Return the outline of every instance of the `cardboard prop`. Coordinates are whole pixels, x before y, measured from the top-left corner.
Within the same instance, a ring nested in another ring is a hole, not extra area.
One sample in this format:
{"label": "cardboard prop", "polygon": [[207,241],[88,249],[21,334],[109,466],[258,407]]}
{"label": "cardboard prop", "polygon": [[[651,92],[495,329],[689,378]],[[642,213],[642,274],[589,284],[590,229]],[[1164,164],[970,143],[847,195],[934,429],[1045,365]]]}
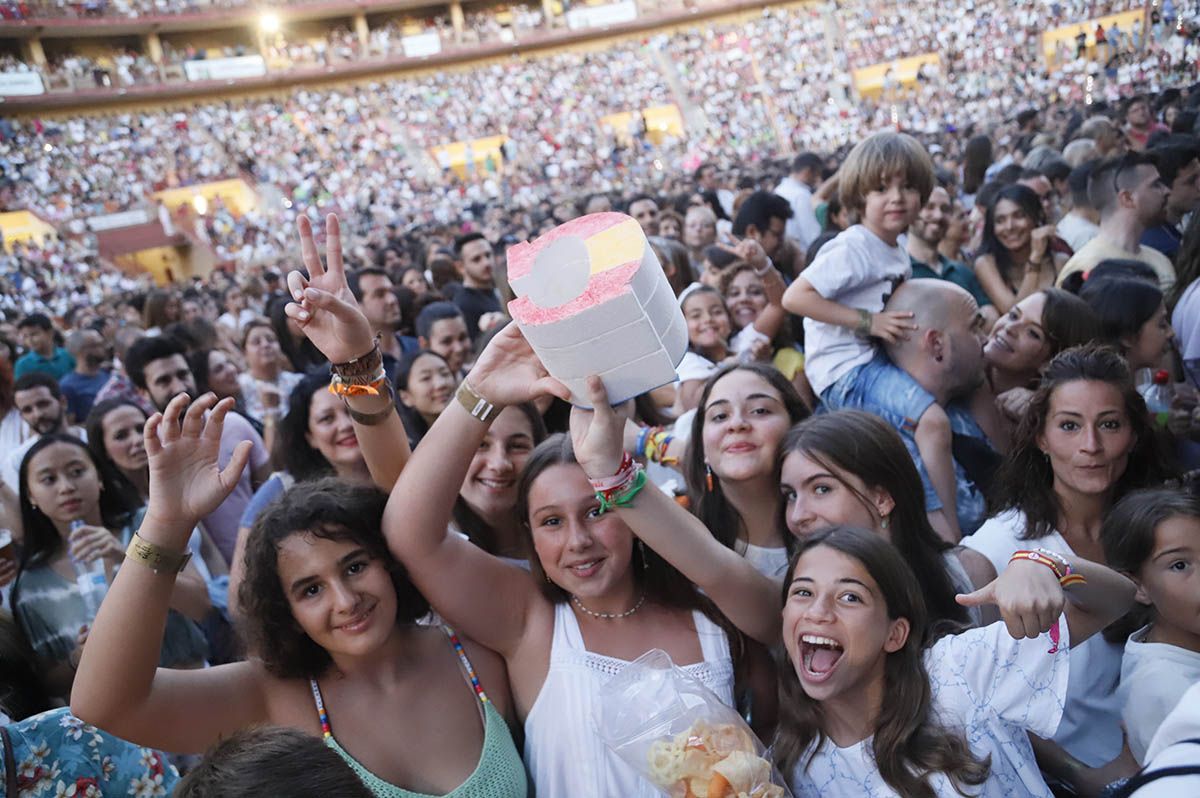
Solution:
{"label": "cardboard prop", "polygon": [[509,312],[551,375],[571,388],[573,404],[588,408],[586,377],[599,374],[614,405],[676,380],[676,369],[688,346],[687,326],[668,279],[636,219],[620,213],[598,213],[578,218],[554,229],[534,241],[513,246],[507,252],[508,280],[518,298],[508,304]]}

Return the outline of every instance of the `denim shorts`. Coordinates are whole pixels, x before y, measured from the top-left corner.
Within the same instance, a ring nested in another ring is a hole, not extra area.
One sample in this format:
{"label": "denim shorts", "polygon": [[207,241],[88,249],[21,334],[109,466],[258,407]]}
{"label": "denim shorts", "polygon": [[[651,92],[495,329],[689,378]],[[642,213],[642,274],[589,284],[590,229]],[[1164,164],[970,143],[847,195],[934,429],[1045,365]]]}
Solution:
{"label": "denim shorts", "polygon": [[893,364],[885,354],[879,353],[869,362],[857,367],[839,379],[822,394],[822,402],[829,410],[850,409],[863,410],[881,416],[904,435],[913,436],[920,418],[935,401],[934,397],[912,378],[909,374]]}

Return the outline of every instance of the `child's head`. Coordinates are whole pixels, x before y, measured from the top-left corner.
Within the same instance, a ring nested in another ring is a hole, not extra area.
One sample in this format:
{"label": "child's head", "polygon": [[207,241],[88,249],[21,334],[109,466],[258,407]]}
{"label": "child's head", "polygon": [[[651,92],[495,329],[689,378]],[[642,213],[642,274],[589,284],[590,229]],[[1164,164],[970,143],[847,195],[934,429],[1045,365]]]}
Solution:
{"label": "child's head", "polygon": [[910,136],[890,131],[883,131],[871,135],[852,149],[839,173],[838,191],[841,202],[847,209],[858,213],[866,227],[881,238],[892,241],[912,223],[935,186],[934,165],[922,145]]}
{"label": "child's head", "polygon": [[687,325],[689,346],[692,350],[710,359],[723,359],[727,352],[728,340],[732,330],[728,310],[720,293],[714,288],[702,284],[692,287],[684,293],[681,302],[681,308]]}
{"label": "child's head", "polygon": [[1200,639],[1200,499],[1180,489],[1161,488],[1132,492],[1115,505],[1108,515],[1102,528],[1101,538],[1108,566],[1129,575],[1138,585],[1136,600],[1148,610],[1139,621],[1154,623],[1160,632],[1183,643]]}
{"label": "child's head", "polygon": [[318,737],[290,728],[266,726],[242,730],[221,741],[206,754],[203,761],[180,782],[174,794],[182,798],[238,798],[265,795],[287,795],[298,798],[368,798],[372,795],[342,758]]}

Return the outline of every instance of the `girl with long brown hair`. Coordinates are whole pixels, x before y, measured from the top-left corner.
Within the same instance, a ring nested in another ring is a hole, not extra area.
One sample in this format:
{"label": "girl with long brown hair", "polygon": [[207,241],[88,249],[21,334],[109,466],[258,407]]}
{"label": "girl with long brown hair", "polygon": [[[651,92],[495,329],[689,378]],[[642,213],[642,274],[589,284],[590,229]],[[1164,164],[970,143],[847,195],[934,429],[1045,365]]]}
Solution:
{"label": "girl with long brown hair", "polygon": [[1038,771],[1027,733],[1052,734],[1060,720],[1068,683],[1070,647],[1088,638],[1127,610],[1133,599],[1133,583],[1106,568],[1073,556],[1058,566],[1083,579],[1072,584],[1043,562],[1015,561],[998,580],[958,600],[965,605],[998,604],[1004,622],[933,640],[921,585],[897,548],[872,531],[835,526],[803,541],[784,590],[783,636],[788,666],[780,669],[781,717],[775,745],[776,758],[797,796],[902,796],[909,798],[973,795],[989,798],[1051,795]]}

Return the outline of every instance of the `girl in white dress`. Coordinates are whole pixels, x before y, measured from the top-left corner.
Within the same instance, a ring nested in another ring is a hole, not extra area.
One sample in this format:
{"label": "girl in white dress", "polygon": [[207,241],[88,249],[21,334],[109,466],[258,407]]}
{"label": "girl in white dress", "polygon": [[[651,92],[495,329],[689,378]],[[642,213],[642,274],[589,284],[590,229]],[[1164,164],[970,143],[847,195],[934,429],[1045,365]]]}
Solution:
{"label": "girl in white dress", "polygon": [[[596,490],[563,435],[549,438],[530,455],[519,482],[516,510],[530,539],[532,577],[446,529],[467,469],[501,408],[532,401],[546,392],[568,399],[567,387],[550,377],[514,324],[494,336],[471,369],[458,397],[438,417],[417,448],[392,492],[383,523],[389,546],[441,617],[503,657],[525,735],[525,760],[538,796],[656,796],[657,789],[605,747],[595,730],[594,713],[601,684],[625,664],[658,647],[731,706],[735,695],[735,663],[745,666],[752,681],[758,673],[755,695],[754,718],[769,725],[775,714],[769,662],[743,653],[742,637],[692,584],[647,548],[640,546],[619,513],[603,511]],[[660,493],[652,486],[641,495]]]}
{"label": "girl in white dress", "polygon": [[1005,622],[942,637],[930,646],[928,618],[920,584],[896,548],[873,532],[835,526],[803,541],[784,594],[783,639],[792,671],[781,671],[781,719],[774,752],[797,797],[878,796],[1051,796],[1038,771],[1027,732],[1052,735],[1061,717],[1069,680],[1069,645],[1087,638],[1129,609],[1134,585],[1113,571],[1078,558],[1067,559],[1067,567],[1085,580],[1064,590],[1056,571],[1043,562],[1017,561],[987,587],[958,599],[965,605],[997,603]]}

